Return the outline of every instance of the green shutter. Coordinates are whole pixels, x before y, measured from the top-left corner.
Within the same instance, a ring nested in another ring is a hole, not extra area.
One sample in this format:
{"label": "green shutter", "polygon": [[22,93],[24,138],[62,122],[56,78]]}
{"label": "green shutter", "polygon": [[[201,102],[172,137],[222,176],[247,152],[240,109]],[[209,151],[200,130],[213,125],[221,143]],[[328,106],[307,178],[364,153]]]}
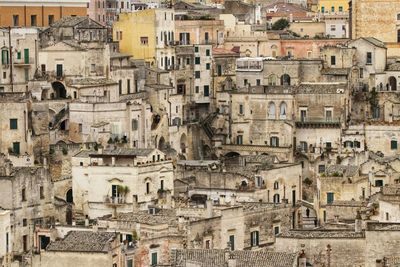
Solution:
{"label": "green shutter", "polygon": [[29,49],[24,49],[24,62],[25,64],[29,64]]}

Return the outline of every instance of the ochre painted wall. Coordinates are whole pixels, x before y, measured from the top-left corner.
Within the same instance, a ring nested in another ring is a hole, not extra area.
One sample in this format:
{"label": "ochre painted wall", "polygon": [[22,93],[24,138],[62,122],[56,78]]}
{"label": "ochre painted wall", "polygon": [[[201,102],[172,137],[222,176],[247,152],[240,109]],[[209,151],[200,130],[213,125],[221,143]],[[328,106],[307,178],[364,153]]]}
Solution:
{"label": "ochre painted wall", "polygon": [[[44,6],[0,6],[0,27],[16,26],[27,27],[31,26],[31,15],[36,15],[36,26],[40,27],[44,27],[48,26],[49,19],[49,15],[54,15],[54,21],[56,21],[63,17],[70,16],[87,16],[87,7],[74,7],[54,6],[50,7]],[[19,25],[13,25],[13,15],[19,15]]]}

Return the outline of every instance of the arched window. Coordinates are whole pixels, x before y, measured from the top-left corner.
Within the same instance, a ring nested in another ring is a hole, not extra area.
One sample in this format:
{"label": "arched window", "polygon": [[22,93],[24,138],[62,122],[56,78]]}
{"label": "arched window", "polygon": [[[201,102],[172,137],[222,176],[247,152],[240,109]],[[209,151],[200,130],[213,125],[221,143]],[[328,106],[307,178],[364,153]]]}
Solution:
{"label": "arched window", "polygon": [[268,85],[271,86],[275,86],[276,84],[276,75],[272,74],[268,77]]}
{"label": "arched window", "polygon": [[270,102],[268,108],[268,118],[270,119],[274,119],[276,118],[275,113],[276,115],[276,110],[274,102]]}
{"label": "arched window", "polygon": [[285,86],[289,86],[290,85],[290,81],[291,79],[289,75],[287,74],[283,74],[281,77],[281,85]]}
{"label": "arched window", "polygon": [[273,202],[276,203],[280,203],[280,198],[279,194],[275,194],[273,197]]}
{"label": "arched window", "polygon": [[287,105],[285,102],[281,102],[280,107],[280,119],[286,119]]}

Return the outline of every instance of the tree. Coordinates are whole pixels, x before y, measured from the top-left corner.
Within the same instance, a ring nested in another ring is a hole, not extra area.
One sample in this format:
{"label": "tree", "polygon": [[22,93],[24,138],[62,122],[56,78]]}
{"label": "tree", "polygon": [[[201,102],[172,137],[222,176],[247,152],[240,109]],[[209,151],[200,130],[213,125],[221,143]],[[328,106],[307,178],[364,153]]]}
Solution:
{"label": "tree", "polygon": [[289,21],[283,18],[281,18],[272,25],[272,30],[283,30],[289,27]]}

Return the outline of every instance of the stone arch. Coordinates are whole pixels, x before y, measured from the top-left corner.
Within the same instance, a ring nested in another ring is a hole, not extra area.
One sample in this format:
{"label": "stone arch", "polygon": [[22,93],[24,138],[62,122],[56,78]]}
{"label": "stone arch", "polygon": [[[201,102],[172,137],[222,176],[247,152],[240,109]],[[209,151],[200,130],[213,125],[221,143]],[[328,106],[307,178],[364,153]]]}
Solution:
{"label": "stone arch", "polygon": [[232,151],[227,153],[223,156],[226,158],[232,158],[239,157],[240,155],[238,152]]}
{"label": "stone arch", "polygon": [[69,203],[73,203],[73,192],[71,187],[66,193],[66,202]]}
{"label": "stone arch", "polygon": [[281,85],[286,86],[290,86],[291,82],[291,77],[287,74],[283,74],[280,79],[281,81]]}
{"label": "stone arch", "polygon": [[63,120],[60,124],[60,125],[59,129],[63,131],[68,130],[68,119]]}
{"label": "stone arch", "polygon": [[389,79],[389,84],[392,91],[396,91],[397,89],[397,80],[394,76],[390,76]]}
{"label": "stone arch", "polygon": [[158,149],[162,150],[166,149],[166,142],[163,136],[161,136],[158,142]]}
{"label": "stone arch", "polygon": [[67,93],[64,84],[58,81],[52,83],[52,87],[55,93],[55,98],[58,99],[60,98],[63,99],[67,98]]}
{"label": "stone arch", "polygon": [[187,138],[185,133],[184,132],[181,136],[180,141],[180,149],[181,153],[184,153],[182,154],[186,153],[187,143]]}

